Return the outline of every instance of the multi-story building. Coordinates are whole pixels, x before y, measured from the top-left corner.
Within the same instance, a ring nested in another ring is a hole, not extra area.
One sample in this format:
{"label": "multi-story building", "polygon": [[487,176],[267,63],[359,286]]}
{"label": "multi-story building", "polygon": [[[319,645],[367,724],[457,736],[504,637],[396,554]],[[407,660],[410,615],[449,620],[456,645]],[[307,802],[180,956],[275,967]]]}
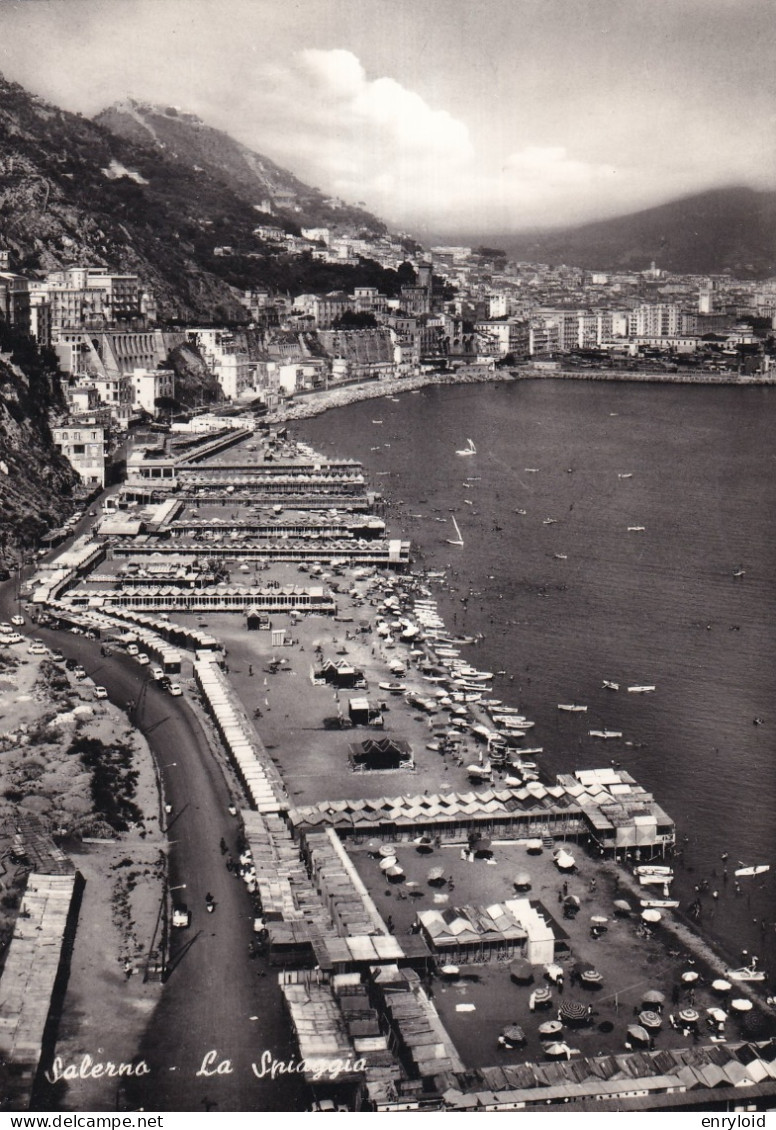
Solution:
{"label": "multi-story building", "polygon": [[312,303],[312,312],[318,329],[330,329],[337,320],[346,312],[354,309],[354,301],[352,297],[340,291],[335,291],[321,296],[316,294]]}
{"label": "multi-story building", "polygon": [[120,374],[113,376],[105,376],[97,374],[91,380],[98,392],[101,402],[109,408],[113,419],[122,427],[126,427],[133,414],[134,402],[134,391],[131,374]]}
{"label": "multi-story building", "polygon": [[69,461],[86,485],[97,487],[104,487],[108,445],[107,429],[102,425],[86,420],[79,420],[52,427],[52,432],[55,445],[58,449]]}
{"label": "multi-story building", "polygon": [[29,335],[31,331],[30,314],[30,295],[28,279],[14,272],[2,271],[0,275],[0,318],[23,334]]}
{"label": "multi-story building", "polygon": [[54,335],[63,330],[106,327],[118,323],[144,322],[154,309],[153,299],[144,290],[137,275],[115,274],[98,267],[74,267],[51,272],[42,280],[30,284],[31,294],[46,296],[51,304],[51,320]]}
{"label": "multi-story building", "polygon": [[254,387],[254,368],[250,362],[248,352],[231,332],[212,329],[197,329],[189,331],[188,338],[196,345],[205,361],[218,381],[226,399],[235,400]]}
{"label": "multi-story building", "polygon": [[134,370],[132,374],[133,396],[133,408],[142,410],[155,417],[160,413],[159,400],[173,400],[175,395],[175,373],[171,370],[159,369],[151,370],[139,368]]}

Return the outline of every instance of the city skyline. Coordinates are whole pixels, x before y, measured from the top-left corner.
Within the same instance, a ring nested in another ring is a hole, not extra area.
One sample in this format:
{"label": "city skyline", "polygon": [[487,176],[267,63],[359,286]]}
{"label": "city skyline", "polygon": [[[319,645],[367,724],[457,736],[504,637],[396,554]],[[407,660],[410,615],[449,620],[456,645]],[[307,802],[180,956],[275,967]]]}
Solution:
{"label": "city skyline", "polygon": [[[125,96],[187,109],[323,190],[364,204],[391,224],[420,232],[495,232],[564,225],[621,214],[710,188],[739,183],[763,189],[774,187],[774,53],[769,6],[757,0],[654,0],[650,5],[606,0],[571,5],[560,0],[486,0],[474,10],[461,2],[414,4],[407,2],[308,0],[298,3],[197,0],[71,0],[67,5],[43,0],[36,3],[4,4],[0,72],[61,107],[90,116]],[[750,55],[756,41],[759,66],[753,76]]]}

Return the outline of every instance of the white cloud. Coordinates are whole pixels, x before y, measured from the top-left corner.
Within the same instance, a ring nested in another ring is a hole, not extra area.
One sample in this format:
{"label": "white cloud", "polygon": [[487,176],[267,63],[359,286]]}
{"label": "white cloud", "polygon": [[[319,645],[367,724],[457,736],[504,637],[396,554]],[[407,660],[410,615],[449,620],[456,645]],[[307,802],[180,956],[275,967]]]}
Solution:
{"label": "white cloud", "polygon": [[[483,231],[572,222],[650,204],[655,198],[654,178],[645,169],[589,162],[558,144],[529,144],[505,156],[493,152],[487,160],[477,152],[466,123],[445,110],[431,106],[421,95],[388,76],[370,79],[357,56],[345,49],[299,51],[289,64],[266,67],[244,86],[241,139],[280,162],[309,182],[351,201],[364,200],[368,207],[390,223],[451,230],[457,226]],[[664,199],[691,182],[690,169],[676,169],[674,178],[666,177]]]}

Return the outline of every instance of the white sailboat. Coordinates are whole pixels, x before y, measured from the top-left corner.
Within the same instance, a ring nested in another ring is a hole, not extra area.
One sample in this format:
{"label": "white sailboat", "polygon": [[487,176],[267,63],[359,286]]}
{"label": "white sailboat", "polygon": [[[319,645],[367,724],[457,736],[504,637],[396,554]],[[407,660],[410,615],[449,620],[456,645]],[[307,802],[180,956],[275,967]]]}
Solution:
{"label": "white sailboat", "polygon": [[452,518],[452,522],[455,528],[456,534],[457,535],[456,539],[446,539],[448,544],[460,546],[464,545],[461,532],[454,516]]}
{"label": "white sailboat", "polygon": [[464,449],[457,450],[456,454],[460,456],[469,456],[477,454],[476,447],[472,439],[470,437],[467,441],[468,446]]}

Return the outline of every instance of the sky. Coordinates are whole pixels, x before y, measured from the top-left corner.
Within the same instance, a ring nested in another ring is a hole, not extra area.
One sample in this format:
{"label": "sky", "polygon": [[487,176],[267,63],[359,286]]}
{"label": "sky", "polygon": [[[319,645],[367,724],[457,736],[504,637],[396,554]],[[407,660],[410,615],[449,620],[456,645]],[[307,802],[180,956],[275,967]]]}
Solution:
{"label": "sky", "polygon": [[367,207],[391,225],[414,233],[499,232],[566,225],[626,213],[709,188],[742,184],[757,188],[776,188],[776,5],[773,0],[0,0],[0,72],[67,110],[90,115],[125,97],[186,109],[284,166],[308,183]]}

